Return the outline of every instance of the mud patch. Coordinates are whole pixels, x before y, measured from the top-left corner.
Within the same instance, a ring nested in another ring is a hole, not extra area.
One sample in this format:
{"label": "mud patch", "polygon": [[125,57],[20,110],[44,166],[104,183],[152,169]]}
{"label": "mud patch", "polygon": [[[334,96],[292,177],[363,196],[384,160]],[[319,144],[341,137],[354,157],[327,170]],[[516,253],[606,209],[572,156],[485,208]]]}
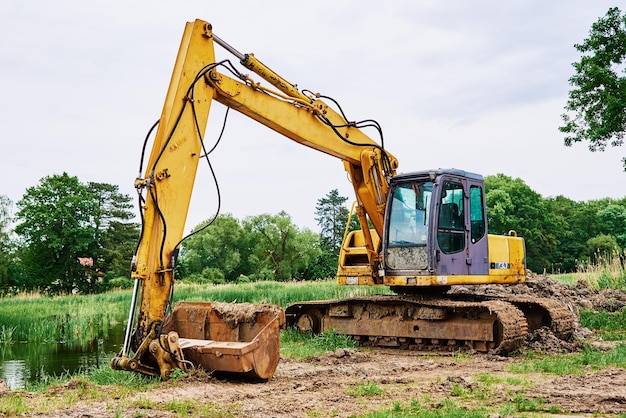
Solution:
{"label": "mud patch", "polygon": [[589,371],[581,375],[569,375],[554,379],[528,391],[527,395],[532,398],[545,400],[546,404],[557,405],[564,411],[572,413],[602,413],[621,414],[626,413],[626,370],[614,368],[610,368],[596,372]]}
{"label": "mud patch", "polygon": [[579,281],[574,285],[563,284],[550,277],[539,275],[529,272],[524,284],[503,285],[499,284],[470,286],[456,286],[448,293],[471,294],[476,294],[490,296],[527,296],[545,298],[554,298],[564,302],[577,314],[583,309],[606,310],[612,312],[622,309],[626,304],[626,292],[615,289],[602,289],[598,290],[591,288],[587,282]]}
{"label": "mud patch", "polygon": [[543,327],[530,332],[529,333],[524,344],[525,348],[541,352],[556,353],[569,353],[579,351],[584,345],[583,341],[585,337],[580,336],[588,336],[588,333],[583,333],[579,326],[579,330],[575,337],[567,340],[563,340],[559,338],[547,327]]}

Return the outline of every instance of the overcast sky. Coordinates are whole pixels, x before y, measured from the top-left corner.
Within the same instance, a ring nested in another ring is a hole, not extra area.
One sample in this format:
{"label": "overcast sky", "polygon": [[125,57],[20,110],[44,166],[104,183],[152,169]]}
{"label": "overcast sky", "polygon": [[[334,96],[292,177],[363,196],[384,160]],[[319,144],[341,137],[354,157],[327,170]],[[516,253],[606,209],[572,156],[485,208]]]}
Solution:
{"label": "overcast sky", "polygon": [[[3,0],[0,6],[0,118],[3,174],[0,192],[16,202],[45,176],[66,172],[82,180],[117,184],[123,193],[133,195],[144,135],[159,116],[185,23],[198,18],[212,22],[214,33],[244,53],[252,53],[295,85],[336,98],[351,120],[376,119],[383,127],[386,148],[399,158],[401,172],[451,166],[487,175],[502,173],[525,181],[528,186],[545,197],[561,195],[579,201],[626,195],[621,159],[626,153],[622,147],[592,154],[584,143],[567,148],[558,129],[570,86],[568,80],[579,55],[573,45],[586,39],[592,24],[617,2],[601,0],[366,1],[320,0],[313,2],[283,1],[83,1]],[[222,193],[222,211],[238,218],[285,210],[298,226],[318,230],[314,218],[316,202],[334,188],[352,201],[353,193],[340,161],[292,142],[257,123],[231,111],[223,140],[212,158]],[[201,165],[186,230],[215,214],[217,198],[206,167]],[[213,107],[206,141],[216,140],[224,109],[217,102]],[[230,57],[218,47],[218,59]]]}

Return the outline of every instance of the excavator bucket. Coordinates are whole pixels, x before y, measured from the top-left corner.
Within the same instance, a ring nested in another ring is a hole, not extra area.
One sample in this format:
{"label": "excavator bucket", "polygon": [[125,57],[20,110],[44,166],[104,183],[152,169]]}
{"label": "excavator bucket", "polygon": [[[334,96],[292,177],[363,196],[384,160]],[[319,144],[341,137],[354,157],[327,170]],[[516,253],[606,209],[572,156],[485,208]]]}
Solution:
{"label": "excavator bucket", "polygon": [[275,305],[236,303],[178,302],[164,323],[163,333],[176,332],[178,336],[178,344],[186,360],[209,371],[239,374],[244,378],[266,380],[272,378],[279,361],[280,331],[285,325],[285,315],[283,309]]}

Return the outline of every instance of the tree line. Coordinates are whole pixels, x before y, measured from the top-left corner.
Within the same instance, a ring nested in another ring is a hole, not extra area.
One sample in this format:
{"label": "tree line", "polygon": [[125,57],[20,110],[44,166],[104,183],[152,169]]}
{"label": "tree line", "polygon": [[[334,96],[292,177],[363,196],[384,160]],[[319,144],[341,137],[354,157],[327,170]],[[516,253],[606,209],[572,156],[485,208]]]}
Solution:
{"label": "tree line", "polygon": [[485,177],[485,185],[489,232],[493,234],[503,234],[512,229],[525,239],[528,269],[540,273],[544,271],[555,273],[576,271],[579,267],[600,262],[604,259],[618,257],[623,261],[626,244],[626,198],[618,199],[607,198],[580,202],[575,201],[563,196],[545,198],[533,190],[521,180],[499,174]]}
{"label": "tree line", "polygon": [[[336,273],[339,251],[349,214],[345,204],[348,198],[340,196],[336,188],[317,201],[316,220],[320,229],[320,234],[313,234],[307,229],[302,230],[293,225],[288,214],[254,216],[240,221],[229,215],[220,216],[212,226],[192,237],[183,246],[181,276],[195,281],[220,282],[267,279],[280,280],[307,280],[333,277]],[[583,202],[577,202],[562,196],[544,198],[521,180],[500,174],[485,177],[485,192],[489,233],[505,234],[512,230],[525,239],[528,269],[536,272],[565,273],[615,257],[623,261],[626,248],[626,197],[622,199],[608,198]],[[359,228],[355,223],[351,228]]]}
{"label": "tree line", "polygon": [[132,197],[120,193],[118,186],[95,182],[81,183],[78,178],[64,173],[43,178],[37,186],[28,188],[23,196],[16,204],[17,212],[11,217],[12,202],[5,196],[0,196],[0,292],[37,291],[56,294],[77,292],[94,293],[105,290],[113,278],[130,275],[130,260],[140,228],[133,220],[134,216]]}
{"label": "tree line", "polygon": [[[54,294],[75,292],[96,293],[115,287],[130,285],[130,261],[134,252],[140,226],[134,221],[132,197],[120,193],[117,186],[103,183],[83,182],[64,173],[43,178],[37,186],[29,188],[17,205],[15,216],[10,216],[12,204],[6,196],[0,196],[0,288],[1,292],[38,291]],[[349,216],[347,199],[335,189],[317,201],[315,212],[319,233],[295,225],[287,213],[255,215],[239,220],[229,214],[220,215],[205,229],[206,221],[196,226],[194,234],[183,242],[176,272],[177,279],[205,283],[220,283],[265,280],[313,280],[333,277],[336,273],[339,250]],[[487,205],[489,233],[504,234],[513,229],[526,240],[527,267],[534,272],[571,272],[583,265],[600,262],[600,258],[619,257],[622,262],[626,248],[626,199],[605,199],[577,202],[562,196],[544,198],[520,180],[500,174],[485,177],[485,196]]]}
{"label": "tree line", "polygon": [[[13,203],[5,196],[0,196],[0,293],[4,294],[25,291],[37,291],[50,294],[95,293],[117,287],[130,285],[130,263],[139,237],[140,225],[134,221],[132,198],[119,192],[118,186],[93,182],[83,183],[76,177],[63,173],[42,178],[37,186],[30,187],[16,204],[17,212],[12,216]],[[342,205],[347,199],[334,190],[326,198],[320,199],[317,219],[324,231],[320,234],[297,227],[285,211],[276,215],[262,214],[240,221],[228,214],[219,216],[204,230],[207,220],[194,228],[196,232],[183,242],[176,270],[177,278],[191,281],[217,283],[254,280],[280,280],[325,278],[331,276],[336,268],[338,244],[349,211]]]}

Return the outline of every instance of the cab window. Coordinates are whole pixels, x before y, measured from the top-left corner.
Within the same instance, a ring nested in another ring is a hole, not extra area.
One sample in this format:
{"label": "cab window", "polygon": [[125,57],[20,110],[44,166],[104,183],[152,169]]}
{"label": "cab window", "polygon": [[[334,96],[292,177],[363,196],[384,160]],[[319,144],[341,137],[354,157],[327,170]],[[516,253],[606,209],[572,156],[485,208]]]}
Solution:
{"label": "cab window", "polygon": [[432,182],[428,182],[410,183],[397,185],[394,190],[391,205],[388,233],[388,245],[392,247],[395,246],[407,246],[426,245],[427,241],[428,225],[428,214],[432,189]]}
{"label": "cab window", "polygon": [[477,186],[470,186],[470,212],[471,234],[471,239],[472,243],[475,243],[481,239],[485,234],[485,222],[483,200],[482,188]]}
{"label": "cab window", "polygon": [[465,229],[463,211],[464,213],[463,200],[463,184],[452,181],[444,181],[439,205],[439,209],[437,231],[437,239],[440,249],[445,253],[455,253],[461,251],[465,248]]}

